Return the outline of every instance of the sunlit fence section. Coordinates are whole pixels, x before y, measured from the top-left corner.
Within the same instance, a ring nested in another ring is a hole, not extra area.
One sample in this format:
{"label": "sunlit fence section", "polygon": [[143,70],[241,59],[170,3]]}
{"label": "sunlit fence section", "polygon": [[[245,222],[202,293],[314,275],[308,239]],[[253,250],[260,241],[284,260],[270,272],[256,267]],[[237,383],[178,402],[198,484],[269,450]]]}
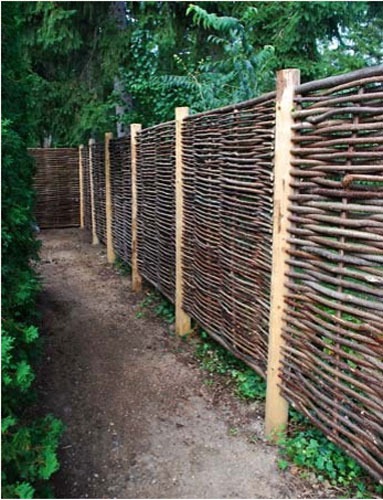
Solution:
{"label": "sunlit fence section", "polygon": [[141,275],[159,289],[169,300],[174,301],[175,281],[175,122],[174,121],[145,129],[138,135],[137,150],[137,227],[138,249],[138,268]]}
{"label": "sunlit fence section", "polygon": [[302,85],[296,89],[294,156],[291,175],[294,191],[290,205],[290,269],[284,335],[286,343],[282,378],[284,396],[352,456],[356,458],[377,478],[383,477],[383,276],[383,71],[375,69]]}
{"label": "sunlit fence section", "polygon": [[76,226],[80,225],[79,194],[79,160],[77,148],[37,148],[28,150],[30,155],[34,158],[36,165],[36,172],[34,182],[35,189],[38,194],[35,210],[35,215],[37,222],[41,228],[58,228]]}
{"label": "sunlit fence section", "polygon": [[131,239],[131,169],[130,136],[110,140],[110,151],[111,163],[110,167],[111,173],[112,216],[112,226],[113,246],[117,256],[125,262],[130,265],[132,240]]}
{"label": "sunlit fence section", "polygon": [[229,349],[248,362],[255,370],[264,375],[267,361],[268,327],[271,262],[272,217],[272,186],[274,135],[275,95],[271,94],[248,102],[189,117],[185,120],[183,129],[184,145],[183,149],[184,171],[184,211],[185,223],[183,247],[185,284],[184,309],[218,340]]}

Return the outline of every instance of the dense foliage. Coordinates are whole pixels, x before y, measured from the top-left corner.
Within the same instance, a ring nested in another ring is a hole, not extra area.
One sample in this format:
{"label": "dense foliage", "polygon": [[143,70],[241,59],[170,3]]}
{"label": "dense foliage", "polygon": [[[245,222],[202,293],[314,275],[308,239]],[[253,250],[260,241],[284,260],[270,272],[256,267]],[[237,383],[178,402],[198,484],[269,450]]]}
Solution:
{"label": "dense foliage", "polygon": [[33,127],[28,118],[29,110],[27,95],[30,79],[28,62],[24,55],[24,45],[18,31],[23,28],[22,20],[18,17],[16,4],[9,4],[3,11],[2,44],[3,109],[2,128],[2,353],[2,498],[32,498],[35,493],[39,496],[48,495],[44,483],[58,467],[56,455],[57,442],[61,431],[61,423],[51,416],[36,419],[28,415],[28,407],[34,400],[34,394],[31,389],[34,378],[33,365],[37,359],[39,334],[35,325],[36,320],[35,303],[40,283],[30,263],[37,258],[38,245],[32,231],[32,212],[34,197],[32,186],[33,164],[26,151],[26,139]]}
{"label": "dense foliage", "polygon": [[290,67],[299,67],[304,81],[380,63],[383,58],[381,35],[383,27],[383,5],[379,2],[200,2],[193,5],[188,2],[64,2],[17,2],[19,13],[27,22],[26,34],[32,73],[29,98],[33,104],[35,132],[30,139],[41,144],[51,141],[54,146],[75,145],[88,139],[90,135],[98,137],[108,129],[114,131],[116,121],[128,123],[139,122],[146,126],[173,118],[175,106],[187,105],[199,111],[249,98],[274,88],[275,70]]}

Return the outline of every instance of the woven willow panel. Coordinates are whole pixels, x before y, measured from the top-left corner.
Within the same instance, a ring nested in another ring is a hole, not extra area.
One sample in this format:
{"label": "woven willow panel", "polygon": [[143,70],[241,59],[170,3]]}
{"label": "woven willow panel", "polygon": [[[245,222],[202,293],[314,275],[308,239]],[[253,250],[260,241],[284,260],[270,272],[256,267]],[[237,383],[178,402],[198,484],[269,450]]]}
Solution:
{"label": "woven willow panel", "polygon": [[138,246],[138,266],[140,274],[155,286],[170,300],[174,303],[175,277],[175,122],[173,121],[143,130],[138,134],[137,153],[137,210],[138,226],[137,230]]}
{"label": "woven willow panel", "polygon": [[87,230],[91,230],[92,225],[91,216],[91,206],[90,183],[89,156],[89,146],[84,146],[82,149],[82,163],[83,181],[84,213],[84,226]]}
{"label": "woven willow panel", "polygon": [[131,264],[131,167],[131,138],[129,136],[110,140],[110,158],[112,202],[112,227],[113,245],[116,255],[129,265]]}
{"label": "woven willow panel", "polygon": [[62,148],[58,149],[48,148],[28,149],[30,155],[36,160],[36,172],[34,180],[34,184],[37,195],[35,214],[37,222],[41,228],[61,228],[65,227],[78,226],[80,222],[79,203],[79,157],[77,148]]}
{"label": "woven willow panel", "polygon": [[186,118],[183,128],[184,192],[184,256],[185,286],[184,309],[202,325],[206,330],[226,347],[264,376],[266,369],[271,266],[272,216],[272,184],[275,100],[274,94],[238,105]]}
{"label": "woven willow panel", "polygon": [[93,179],[94,187],[94,197],[96,221],[96,233],[100,242],[106,244],[106,209],[105,186],[105,147],[104,143],[96,143],[91,146],[92,150]]}
{"label": "woven willow panel", "polygon": [[286,344],[282,378],[285,397],[378,479],[383,480],[383,207],[383,66],[350,74],[336,79],[329,79],[300,86],[296,98],[293,179],[294,194],[291,199],[291,223],[290,240],[292,244],[286,313],[287,323],[284,333]]}

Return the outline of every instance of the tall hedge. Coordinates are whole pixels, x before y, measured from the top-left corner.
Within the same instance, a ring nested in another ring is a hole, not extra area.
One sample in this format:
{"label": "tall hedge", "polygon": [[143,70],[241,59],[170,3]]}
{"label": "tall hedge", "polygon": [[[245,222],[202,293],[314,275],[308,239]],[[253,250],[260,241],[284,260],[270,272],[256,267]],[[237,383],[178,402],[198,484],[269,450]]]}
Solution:
{"label": "tall hedge", "polygon": [[56,451],[62,428],[61,422],[52,416],[35,418],[31,416],[30,405],[37,402],[33,387],[34,375],[33,366],[38,357],[40,341],[36,321],[36,298],[40,288],[39,278],[33,268],[33,263],[38,257],[39,244],[34,235],[32,214],[34,199],[32,183],[33,177],[33,163],[27,152],[26,144],[33,125],[33,116],[29,114],[28,91],[31,75],[25,53],[21,33],[25,20],[20,16],[17,4],[6,2],[2,9],[2,104],[3,108],[2,131],[2,343],[2,498],[18,498],[49,497],[52,493],[46,488],[47,480],[58,467]]}

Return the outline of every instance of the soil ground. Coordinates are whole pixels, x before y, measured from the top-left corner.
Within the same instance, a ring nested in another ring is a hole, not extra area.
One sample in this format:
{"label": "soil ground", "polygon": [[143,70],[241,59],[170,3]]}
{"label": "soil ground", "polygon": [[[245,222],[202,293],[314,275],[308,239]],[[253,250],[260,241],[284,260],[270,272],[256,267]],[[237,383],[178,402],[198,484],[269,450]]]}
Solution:
{"label": "soil ground", "polygon": [[79,229],[42,231],[42,259],[39,267],[44,287],[41,297],[42,323],[41,328],[45,343],[45,352],[38,376],[38,384],[42,402],[42,411],[52,413],[63,420],[66,427],[59,450],[61,469],[53,478],[56,498],[288,498],[327,497],[328,493],[277,467],[277,448],[266,443],[263,433],[263,407],[259,404],[248,404],[238,399],[225,387],[206,384],[206,374],[200,368],[193,354],[192,343],[170,335],[168,325],[151,313],[139,314],[145,293],[133,294],[130,290],[130,278],[122,275],[112,266],[107,264],[104,247],[89,245],[89,235]]}

